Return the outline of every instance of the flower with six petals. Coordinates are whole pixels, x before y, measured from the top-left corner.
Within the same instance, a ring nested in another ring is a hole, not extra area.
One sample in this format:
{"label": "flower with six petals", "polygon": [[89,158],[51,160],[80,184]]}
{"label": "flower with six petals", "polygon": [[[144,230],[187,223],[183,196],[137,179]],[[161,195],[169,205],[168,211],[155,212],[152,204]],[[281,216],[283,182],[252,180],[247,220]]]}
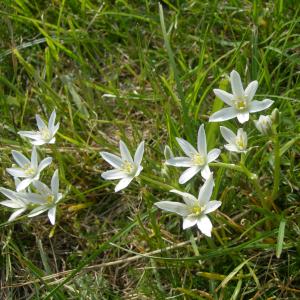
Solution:
{"label": "flower with six petals", "polygon": [[247,134],[242,128],[239,128],[236,135],[235,136],[234,132],[227,128],[223,126],[220,126],[220,130],[223,137],[228,143],[229,144],[224,145],[225,148],[230,151],[235,152],[240,152],[238,153],[246,152],[247,144],[248,141]]}

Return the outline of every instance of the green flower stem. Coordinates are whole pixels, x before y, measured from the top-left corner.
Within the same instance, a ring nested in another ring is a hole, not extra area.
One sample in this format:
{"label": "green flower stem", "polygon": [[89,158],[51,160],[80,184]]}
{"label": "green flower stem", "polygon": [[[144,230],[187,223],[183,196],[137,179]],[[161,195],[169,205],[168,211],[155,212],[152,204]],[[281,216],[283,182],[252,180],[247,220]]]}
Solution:
{"label": "green flower stem", "polygon": [[268,208],[268,206],[266,202],[266,199],[264,195],[258,182],[257,175],[249,171],[244,164],[237,165],[219,162],[215,163],[210,163],[209,165],[213,167],[218,167],[230,169],[235,170],[239,172],[244,173],[252,183],[260,199],[262,207],[267,208]]}
{"label": "green flower stem", "polygon": [[155,179],[151,178],[148,176],[144,175],[140,175],[139,177],[146,182],[149,183],[155,187],[159,187],[163,189],[168,191],[172,189],[176,189],[176,188],[172,186],[161,182]]}
{"label": "green flower stem", "polygon": [[280,175],[280,150],[279,139],[277,134],[275,134],[273,138],[274,152],[274,179],[273,188],[271,196],[272,201],[273,201],[277,198],[279,189]]}

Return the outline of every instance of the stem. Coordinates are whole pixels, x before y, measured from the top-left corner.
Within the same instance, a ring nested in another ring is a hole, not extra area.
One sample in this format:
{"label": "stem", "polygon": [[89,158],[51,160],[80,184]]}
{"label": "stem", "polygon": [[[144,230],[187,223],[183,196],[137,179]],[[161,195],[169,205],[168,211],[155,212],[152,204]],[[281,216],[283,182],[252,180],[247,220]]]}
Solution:
{"label": "stem", "polygon": [[172,186],[161,182],[157,180],[144,175],[140,175],[139,177],[143,180],[155,186],[156,188],[157,186],[163,189],[168,191],[172,189],[176,189],[176,188]]}
{"label": "stem", "polygon": [[275,134],[273,139],[274,149],[274,158],[275,162],[274,169],[274,178],[273,189],[271,197],[272,201],[273,201],[277,198],[279,189],[280,175],[280,148],[278,136],[279,135]]}

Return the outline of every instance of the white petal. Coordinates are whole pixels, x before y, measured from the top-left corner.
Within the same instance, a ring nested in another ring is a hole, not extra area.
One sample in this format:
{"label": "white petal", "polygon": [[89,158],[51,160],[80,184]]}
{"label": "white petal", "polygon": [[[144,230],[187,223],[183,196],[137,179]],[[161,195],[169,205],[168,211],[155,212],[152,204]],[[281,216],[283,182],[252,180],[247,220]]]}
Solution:
{"label": "white petal", "polygon": [[181,196],[182,196],[183,199],[187,206],[194,206],[198,201],[196,197],[195,197],[191,194],[174,189],[170,190],[170,192],[177,194]]}
{"label": "white petal", "polygon": [[197,154],[197,150],[188,142],[185,140],[181,138],[176,138],[177,141],[179,145],[185,154],[189,157],[190,157],[194,154]]}
{"label": "white petal", "polygon": [[53,137],[55,135],[59,128],[60,125],[59,121],[54,127],[52,133]]}
{"label": "white petal", "polygon": [[221,150],[216,148],[213,149],[208,153],[207,158],[207,162],[209,163],[217,159],[219,156],[221,152]]}
{"label": "white petal", "polygon": [[255,81],[250,82],[245,91],[245,95],[246,95],[248,101],[250,102],[253,98],[255,94],[258,87],[258,83],[255,79]]}
{"label": "white petal", "polygon": [[203,123],[199,128],[198,132],[197,143],[198,152],[203,156],[206,157],[207,153],[207,149],[206,136],[205,131]]}
{"label": "white petal", "polygon": [[171,165],[177,167],[191,167],[193,164],[191,158],[187,157],[173,157],[166,161],[166,162],[167,165]]}
{"label": "white petal", "polygon": [[233,107],[227,107],[229,108],[224,108],[212,114],[209,119],[209,122],[219,122],[224,121],[235,118],[237,116],[237,112],[235,108]]}
{"label": "white petal", "polygon": [[[33,182],[33,185],[37,190],[39,194],[44,196],[51,195],[52,193],[48,186],[40,181],[38,180],[37,180]],[[30,193],[28,194],[33,194],[31,193]]]}
{"label": "white petal", "polygon": [[179,179],[179,183],[182,184],[186,183],[188,181],[198,173],[201,169],[202,168],[198,166],[194,166],[189,168],[183,172]]}
{"label": "white petal", "polygon": [[55,225],[56,209],[56,206],[52,207],[48,210],[48,217],[52,225]]}
{"label": "white petal", "polygon": [[24,137],[30,138],[31,139],[38,140],[42,138],[40,132],[28,131],[19,131],[18,134]]}
{"label": "white petal", "polygon": [[43,206],[40,206],[32,210],[28,215],[28,217],[34,217],[43,213],[49,209],[49,207],[45,205],[41,205]]}
{"label": "white petal", "polygon": [[19,177],[24,178],[28,177],[28,176],[25,172],[24,170],[16,168],[7,168],[6,171],[11,175],[15,177]]}
{"label": "white petal", "polygon": [[117,156],[111,153],[105,152],[100,152],[100,154],[104,160],[108,162],[110,164],[115,168],[121,168],[123,163],[120,157]]}
{"label": "white petal", "polygon": [[174,155],[171,149],[167,144],[164,149],[164,155],[166,160],[173,158],[174,158]]}
{"label": "white petal", "polygon": [[241,152],[237,147],[235,144],[227,144],[223,146],[229,151],[234,152]]}
{"label": "white petal", "polygon": [[213,90],[215,94],[218,98],[219,98],[225,103],[230,106],[234,105],[233,104],[232,102],[233,96],[233,95],[223,90],[219,89],[215,89]]}
{"label": "white petal", "polygon": [[201,207],[204,207],[208,202],[209,201],[212,194],[213,189],[214,185],[213,174],[211,173],[208,178],[200,189],[199,191],[198,198],[199,203]]}
{"label": "white petal", "polygon": [[187,216],[189,213],[188,206],[182,203],[169,201],[159,201],[161,202],[156,202],[154,205],[161,209],[165,210],[166,211],[175,213],[181,216]]}
{"label": "white petal", "polygon": [[35,169],[37,169],[38,165],[38,158],[37,153],[35,145],[32,149],[31,158],[31,166]]}
{"label": "white petal", "polygon": [[143,167],[142,166],[138,166],[137,170],[134,176],[135,177],[139,176],[139,175],[143,169]]}
{"label": "white petal", "polygon": [[210,201],[206,204],[205,209],[203,212],[205,214],[206,214],[210,213],[214,211],[220,207],[222,203],[221,201],[213,200],[211,201]]}
{"label": "white petal", "polygon": [[56,117],[56,112],[54,109],[50,116],[48,124],[49,131],[52,132],[53,132],[54,128],[54,125]]}
{"label": "white petal", "polygon": [[243,87],[239,73],[234,70],[233,70],[230,75],[231,86],[233,94],[236,96],[240,96],[240,97],[244,96],[244,91]]}
{"label": "white petal", "polygon": [[[24,204],[23,200],[21,196],[22,195],[24,194],[18,193],[14,191],[12,191],[8,189],[1,187],[0,190],[0,192],[8,198],[12,200],[12,202],[16,202],[16,203],[21,206],[8,206],[10,207],[15,208],[22,207]],[[6,206],[3,202],[6,202],[4,201],[3,200],[2,204]]]}
{"label": "white petal", "polygon": [[46,124],[44,122],[41,118],[40,115],[37,114],[36,117],[37,124],[39,131],[41,131],[45,128],[47,128]]}
{"label": "white petal", "polygon": [[248,121],[249,119],[249,112],[241,112],[243,113],[238,113],[237,116],[238,121],[242,124]]}
{"label": "white petal", "polygon": [[26,211],[26,208],[22,208],[15,211],[15,212],[11,214],[8,220],[8,222],[10,222],[14,220],[24,212]]}
{"label": "white petal", "polygon": [[275,102],[269,99],[265,99],[261,101],[255,101],[257,100],[252,101],[249,105],[249,111],[252,113],[261,111],[266,109],[270,107],[270,106]]}
{"label": "white petal", "polygon": [[120,152],[122,160],[123,161],[133,162],[132,156],[131,155],[125,143],[124,143],[121,139],[119,143],[120,151]]}
{"label": "white petal", "polygon": [[27,158],[21,153],[17,151],[12,150],[12,155],[15,161],[19,166],[23,168],[26,165],[30,165],[30,160]]}
{"label": "white petal", "polygon": [[144,141],[142,141],[139,145],[136,151],[134,156],[134,160],[135,164],[140,165],[143,157],[144,149]]}
{"label": "white petal", "polygon": [[47,157],[43,159],[40,163],[38,167],[38,172],[40,172],[52,163],[52,157]]}
{"label": "white petal", "polygon": [[55,170],[55,171],[52,177],[51,182],[51,189],[53,194],[56,195],[58,194],[59,190],[59,177],[58,170]]}
{"label": "white petal", "polygon": [[25,189],[26,188],[32,183],[33,179],[32,178],[28,178],[23,180],[18,184],[17,188],[16,186],[16,191],[19,192]]}
{"label": "white petal", "polygon": [[235,144],[236,140],[236,136],[233,131],[232,131],[226,127],[222,126],[220,126],[220,131],[224,139],[230,144]]}
{"label": "white petal", "polygon": [[203,178],[207,180],[211,174],[211,173],[210,169],[208,165],[205,165],[201,170],[201,175]]}
{"label": "white petal", "polygon": [[133,179],[133,177],[127,177],[122,179],[121,179],[118,184],[117,184],[115,188],[115,192],[118,192],[123,189],[127,187]]}
{"label": "white petal", "polygon": [[211,237],[212,225],[211,221],[210,220],[206,215],[203,215],[198,219],[197,224],[197,225],[200,231],[205,235],[209,237]]}
{"label": "white petal", "polygon": [[39,138],[41,139],[29,141],[32,142],[30,143],[36,146],[38,146],[43,145],[47,143],[48,142],[43,139],[43,138]]}
{"label": "white petal", "polygon": [[183,229],[185,229],[189,228],[193,226],[197,223],[198,218],[194,216],[188,216],[184,218],[183,223]]}
{"label": "white petal", "polygon": [[20,202],[22,201],[14,200],[3,200],[5,201],[1,201],[0,204],[7,207],[16,209],[18,208],[22,208],[24,207],[24,203]]}
{"label": "white petal", "polygon": [[110,180],[121,179],[125,177],[128,177],[128,174],[124,173],[125,172],[118,169],[112,169],[114,170],[110,170],[102,173],[101,176],[103,178],[106,180]]}
{"label": "white petal", "polygon": [[[45,199],[49,193],[44,194],[30,193],[24,193],[24,198],[27,202],[36,204],[43,205],[45,204],[46,199]],[[48,190],[50,191],[49,188]]]}

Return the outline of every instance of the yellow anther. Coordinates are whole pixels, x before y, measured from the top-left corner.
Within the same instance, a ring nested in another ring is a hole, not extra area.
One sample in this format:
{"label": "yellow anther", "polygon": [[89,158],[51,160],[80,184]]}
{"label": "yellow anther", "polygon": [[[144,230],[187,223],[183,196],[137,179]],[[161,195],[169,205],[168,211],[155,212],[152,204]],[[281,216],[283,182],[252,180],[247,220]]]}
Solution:
{"label": "yellow anther", "polygon": [[192,158],[194,164],[199,165],[201,166],[205,164],[205,159],[201,154],[197,153],[198,154],[194,154]]}

